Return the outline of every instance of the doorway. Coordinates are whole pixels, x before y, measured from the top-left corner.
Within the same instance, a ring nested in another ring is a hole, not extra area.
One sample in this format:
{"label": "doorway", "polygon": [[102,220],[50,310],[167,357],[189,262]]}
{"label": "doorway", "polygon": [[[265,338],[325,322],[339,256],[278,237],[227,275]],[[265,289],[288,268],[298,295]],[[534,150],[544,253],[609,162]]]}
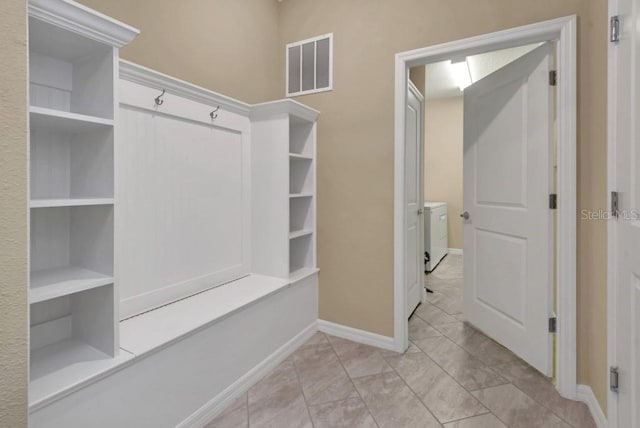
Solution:
{"label": "doorway", "polygon": [[[575,398],[575,152],[575,111],[576,107],[575,88],[575,17],[568,17],[531,25],[396,55],[396,125],[395,238],[395,350],[404,351],[408,345],[408,333],[406,307],[406,275],[403,250],[406,237],[404,187],[404,162],[405,156],[403,126],[405,122],[405,112],[404,108],[409,68],[457,58],[463,58],[488,52],[525,45],[553,41],[557,42],[558,80],[563,83],[558,89],[555,101],[558,110],[556,131],[558,140],[557,150],[558,168],[558,227],[557,231],[559,250],[556,255],[555,262],[558,268],[555,274],[557,283],[558,343],[556,356],[557,378],[557,387],[561,394],[568,398]],[[485,237],[487,246],[497,245],[495,240]],[[507,249],[502,247],[503,252],[508,255]],[[453,212],[451,219],[459,214]]]}

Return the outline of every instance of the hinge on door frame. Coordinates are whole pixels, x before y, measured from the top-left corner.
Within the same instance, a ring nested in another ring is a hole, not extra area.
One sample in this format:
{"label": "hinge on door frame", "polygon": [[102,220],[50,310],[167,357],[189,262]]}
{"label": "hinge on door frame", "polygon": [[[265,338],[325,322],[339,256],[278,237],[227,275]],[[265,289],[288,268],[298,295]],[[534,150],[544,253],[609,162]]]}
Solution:
{"label": "hinge on door frame", "polygon": [[612,43],[616,43],[620,41],[620,17],[617,15],[610,17],[610,37],[609,41]]}
{"label": "hinge on door frame", "polygon": [[557,210],[557,194],[549,194],[549,209],[555,210],[556,208]]}
{"label": "hinge on door frame", "polygon": [[556,333],[557,331],[557,318],[554,316],[549,318],[548,327],[549,333]]}
{"label": "hinge on door frame", "polygon": [[619,389],[619,371],[618,367],[612,366],[611,368],[610,366],[609,377],[609,388],[612,392],[616,392],[617,393]]}
{"label": "hinge on door frame", "polygon": [[556,70],[553,70],[549,71],[549,85],[552,86],[556,86],[557,84],[557,72]]}
{"label": "hinge on door frame", "polygon": [[612,216],[617,218],[619,215],[619,195],[617,191],[612,191],[611,194],[611,214]]}

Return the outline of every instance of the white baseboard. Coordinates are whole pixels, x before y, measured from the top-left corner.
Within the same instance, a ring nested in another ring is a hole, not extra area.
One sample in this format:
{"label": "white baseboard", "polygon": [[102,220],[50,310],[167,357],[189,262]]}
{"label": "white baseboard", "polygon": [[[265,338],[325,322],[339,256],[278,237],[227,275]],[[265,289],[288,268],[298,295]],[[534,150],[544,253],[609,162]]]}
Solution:
{"label": "white baseboard", "polygon": [[578,384],[576,390],[576,396],[577,400],[584,402],[588,407],[591,413],[597,427],[600,428],[606,428],[608,425],[606,418],[591,388],[587,385]]}
{"label": "white baseboard", "polygon": [[318,331],[318,325],[315,321],[307,327],[293,338],[278,349],[231,385],[187,418],[177,425],[177,428],[184,428],[203,427],[218,415],[237,398],[249,390],[249,388],[255,384],[287,358]]}
{"label": "white baseboard", "polygon": [[360,343],[376,347],[387,350],[394,350],[394,341],[392,337],[385,336],[357,329],[323,320],[318,320],[318,327],[319,331],[338,337]]}
{"label": "white baseboard", "polygon": [[449,248],[448,250],[448,254],[457,255],[463,255],[463,249],[453,248]]}

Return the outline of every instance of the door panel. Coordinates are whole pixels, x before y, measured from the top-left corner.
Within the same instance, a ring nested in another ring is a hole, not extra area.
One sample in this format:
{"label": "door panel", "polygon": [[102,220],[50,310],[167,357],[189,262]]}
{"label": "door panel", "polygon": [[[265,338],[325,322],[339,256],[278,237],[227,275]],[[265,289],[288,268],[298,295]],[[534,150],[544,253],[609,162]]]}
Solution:
{"label": "door panel", "polygon": [[638,211],[640,200],[640,112],[640,89],[638,79],[640,71],[640,41],[636,23],[639,17],[640,0],[620,0],[612,4],[612,13],[620,15],[622,32],[620,41],[609,45],[610,70],[611,74],[608,90],[611,97],[609,121],[610,137],[609,188],[619,193],[619,216],[610,219],[608,232],[611,237],[609,252],[609,266],[612,283],[612,289],[608,295],[611,300],[609,320],[612,325],[610,362],[619,369],[619,391],[609,395],[609,422],[612,428],[640,427],[640,215]]}
{"label": "door panel", "polygon": [[[483,107],[477,112],[476,125],[480,133],[476,153],[477,157],[476,180],[478,184],[477,189],[477,203],[489,205],[507,205],[524,207],[526,199],[526,189],[523,185],[526,181],[526,153],[525,148],[526,139],[522,137],[526,131],[526,117],[522,114],[526,109],[526,87],[522,79],[516,79],[492,90],[489,94],[483,94],[479,97],[478,104]],[[500,170],[500,175],[494,172]]]}
{"label": "door panel", "polygon": [[420,302],[422,296],[424,263],[423,258],[424,249],[423,236],[423,220],[419,212],[423,204],[423,190],[421,168],[422,163],[423,131],[423,100],[421,95],[410,81],[407,95],[405,170],[406,178],[405,182],[407,207],[407,220],[405,260],[406,283],[407,289],[407,316],[409,316]]}
{"label": "door panel", "polygon": [[[476,285],[476,299],[499,315],[503,315],[506,322],[513,323],[516,328],[524,329],[525,320],[525,310],[527,279],[527,266],[526,257],[527,243],[525,239],[495,232],[476,229],[475,247],[476,262],[482,269],[477,270]],[[506,282],[511,287],[503,287]]]}
{"label": "door panel", "polygon": [[551,374],[551,343],[548,331],[549,301],[552,284],[552,219],[548,204],[548,195],[551,189],[552,93],[548,78],[553,61],[551,44],[547,43],[467,88],[464,94],[464,207],[471,217],[464,222],[464,310],[466,320],[511,350],[547,376]]}

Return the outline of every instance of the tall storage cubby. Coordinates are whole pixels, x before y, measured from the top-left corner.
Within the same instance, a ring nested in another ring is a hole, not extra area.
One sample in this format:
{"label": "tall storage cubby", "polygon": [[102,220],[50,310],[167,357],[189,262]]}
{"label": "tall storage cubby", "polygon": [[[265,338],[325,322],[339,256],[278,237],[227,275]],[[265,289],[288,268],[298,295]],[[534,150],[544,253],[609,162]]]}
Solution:
{"label": "tall storage cubby", "polygon": [[253,273],[289,278],[295,280],[317,272],[316,261],[316,131],[317,111],[292,100],[283,100],[252,106],[252,186],[253,238],[252,257]]}
{"label": "tall storage cubby", "polygon": [[137,30],[68,0],[29,0],[29,81],[30,225],[29,292],[30,314],[30,403],[34,405],[106,369],[119,361],[116,270],[114,264],[114,176],[115,124],[117,108],[118,49],[136,36]]}

